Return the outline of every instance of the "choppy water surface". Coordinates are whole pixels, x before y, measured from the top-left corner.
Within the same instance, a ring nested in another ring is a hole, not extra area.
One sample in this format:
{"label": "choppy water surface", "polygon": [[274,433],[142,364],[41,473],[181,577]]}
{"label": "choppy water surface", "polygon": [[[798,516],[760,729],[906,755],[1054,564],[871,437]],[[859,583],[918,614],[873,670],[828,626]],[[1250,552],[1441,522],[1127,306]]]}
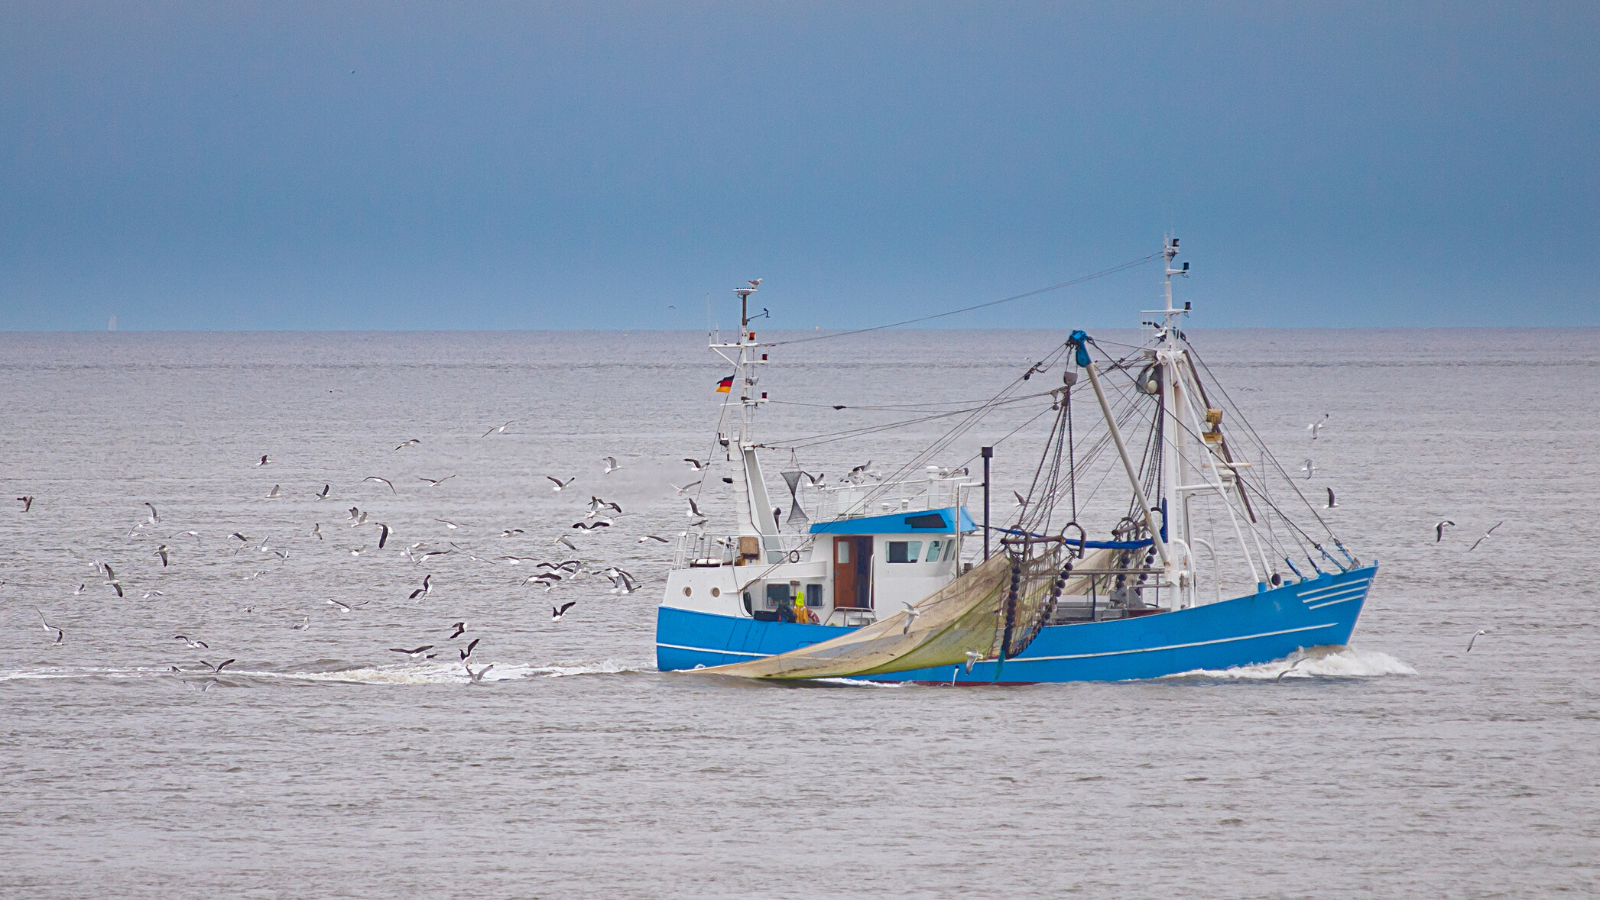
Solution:
{"label": "choppy water surface", "polygon": [[[975,688],[750,685],[653,670],[652,628],[667,554],[638,536],[683,529],[681,457],[704,454],[716,416],[716,366],[700,335],[488,334],[358,335],[0,335],[0,799],[0,895],[21,897],[320,896],[803,896],[879,894],[1133,897],[1541,896],[1600,892],[1600,668],[1592,568],[1600,490],[1600,334],[1593,331],[1197,332],[1192,337],[1282,458],[1310,455],[1341,501],[1329,514],[1349,546],[1383,566],[1352,648],[1304,663],[1280,683],[1281,664],[1138,683]],[[901,415],[828,408],[985,397],[1064,336],[1047,332],[916,332],[778,347],[765,387],[775,398],[823,406],[770,406],[761,433],[775,437],[840,430]],[[597,578],[540,590],[502,556],[557,560],[590,492],[620,501],[628,513],[608,532],[574,538],[594,568],[616,563],[646,581],[641,592],[617,597]],[[933,424],[809,449],[799,460],[812,471],[902,458],[940,433]],[[1002,445],[996,478],[1003,496],[1032,463],[1024,434]],[[976,432],[950,455],[955,464],[1022,421],[1019,413]],[[374,526],[350,527],[352,504],[395,531],[381,552]],[[468,638],[488,675],[471,685],[457,657]],[[1313,448],[1303,426],[1326,411],[1333,418]],[[451,548],[465,548],[413,565],[400,551]],[[413,661],[388,650],[426,644],[441,655]],[[94,561],[111,564],[126,596],[105,585]],[[1438,545],[1432,527],[1443,517],[1460,525]],[[557,624],[548,607],[574,598],[578,606]],[[1492,538],[1470,554],[1467,543],[1502,519]],[[580,479],[555,494],[546,474]],[[66,633],[58,646],[35,609]],[[232,658],[215,680],[199,669]],[[604,454],[625,468],[602,476]],[[432,593],[409,600],[429,573]]]}

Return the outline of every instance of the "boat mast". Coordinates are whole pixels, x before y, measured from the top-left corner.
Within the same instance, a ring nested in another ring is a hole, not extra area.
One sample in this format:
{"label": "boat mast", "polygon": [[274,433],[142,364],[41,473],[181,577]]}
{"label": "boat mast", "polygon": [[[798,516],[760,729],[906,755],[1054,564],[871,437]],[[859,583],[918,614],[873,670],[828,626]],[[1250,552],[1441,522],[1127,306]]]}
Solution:
{"label": "boat mast", "polygon": [[1179,239],[1171,235],[1164,243],[1164,309],[1155,311],[1162,316],[1160,345],[1156,352],[1161,374],[1160,389],[1165,419],[1162,430],[1162,462],[1160,506],[1167,544],[1181,552],[1165,555],[1166,582],[1175,588],[1174,609],[1192,604],[1192,598],[1184,595],[1193,591],[1191,538],[1185,493],[1181,490],[1189,469],[1188,434],[1191,429],[1198,432],[1198,422],[1186,427],[1181,411],[1191,405],[1182,363],[1183,351],[1178,342],[1179,323],[1188,310],[1175,308],[1172,299],[1172,275],[1187,275],[1188,263],[1175,270],[1172,259],[1179,253]]}
{"label": "boat mast", "polygon": [[[753,421],[755,410],[766,398],[755,390],[758,383],[757,367],[766,361],[750,328],[748,297],[757,292],[760,279],[750,281],[749,286],[735,289],[741,300],[741,322],[738,342],[731,344],[713,344],[713,349],[737,367],[739,417],[737,434],[718,436],[728,449],[728,458],[732,466],[736,510],[740,536],[772,536],[778,533],[777,521],[770,504],[753,437]],[[720,352],[724,349],[738,351],[736,360]],[[731,392],[725,406],[734,403]]]}

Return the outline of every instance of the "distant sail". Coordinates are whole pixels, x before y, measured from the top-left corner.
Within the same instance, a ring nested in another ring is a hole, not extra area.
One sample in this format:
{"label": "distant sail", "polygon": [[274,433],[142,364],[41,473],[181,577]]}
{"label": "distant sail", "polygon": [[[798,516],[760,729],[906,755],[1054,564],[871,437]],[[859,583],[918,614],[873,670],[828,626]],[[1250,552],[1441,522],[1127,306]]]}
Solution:
{"label": "distant sail", "polygon": [[108,327],[108,331],[113,332],[117,331],[117,320],[115,314],[109,317]]}

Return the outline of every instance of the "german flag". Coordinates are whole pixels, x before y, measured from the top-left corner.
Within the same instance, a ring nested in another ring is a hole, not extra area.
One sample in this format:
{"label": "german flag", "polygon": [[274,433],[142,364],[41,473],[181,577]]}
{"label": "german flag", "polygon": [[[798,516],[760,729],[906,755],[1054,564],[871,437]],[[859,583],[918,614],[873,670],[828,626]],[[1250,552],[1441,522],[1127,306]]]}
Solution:
{"label": "german flag", "polygon": [[731,375],[721,379],[717,384],[716,392],[721,393],[730,393],[734,379]]}

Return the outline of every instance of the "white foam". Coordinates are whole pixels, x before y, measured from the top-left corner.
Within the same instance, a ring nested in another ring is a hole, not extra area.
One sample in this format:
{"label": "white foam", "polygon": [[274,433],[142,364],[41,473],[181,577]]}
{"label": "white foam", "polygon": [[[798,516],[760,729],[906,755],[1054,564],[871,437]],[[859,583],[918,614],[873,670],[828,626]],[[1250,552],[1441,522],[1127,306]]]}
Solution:
{"label": "white foam", "polygon": [[1171,678],[1206,678],[1251,681],[1271,681],[1312,678],[1370,678],[1397,675],[1416,675],[1416,670],[1402,661],[1379,651],[1364,651],[1352,646],[1326,646],[1306,649],[1272,662],[1217,670],[1193,670],[1164,677]]}

